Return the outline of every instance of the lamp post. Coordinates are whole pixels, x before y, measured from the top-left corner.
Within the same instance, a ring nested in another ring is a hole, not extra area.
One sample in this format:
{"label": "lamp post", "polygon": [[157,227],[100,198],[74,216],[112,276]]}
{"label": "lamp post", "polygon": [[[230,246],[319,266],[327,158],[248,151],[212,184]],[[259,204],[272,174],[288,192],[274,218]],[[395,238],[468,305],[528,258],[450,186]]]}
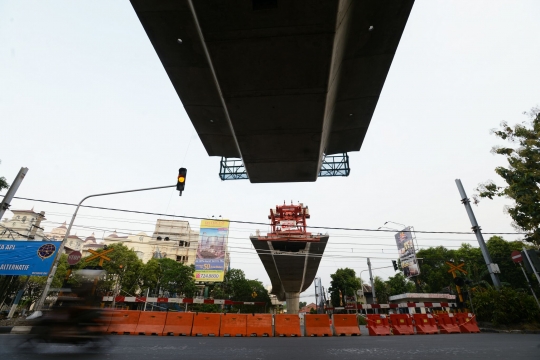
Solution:
{"label": "lamp post", "polygon": [[39,301],[36,305],[36,311],[38,311],[42,308],[57,270],[58,264],[66,243],[77,214],[80,207],[85,200],[89,198],[110,195],[145,191],[176,187],[176,185],[168,185],[170,186],[165,186],[128,190],[113,192],[90,195],[83,198],[79,203],[76,208],[66,232],[57,253],[50,272],[47,279],[43,293]]}

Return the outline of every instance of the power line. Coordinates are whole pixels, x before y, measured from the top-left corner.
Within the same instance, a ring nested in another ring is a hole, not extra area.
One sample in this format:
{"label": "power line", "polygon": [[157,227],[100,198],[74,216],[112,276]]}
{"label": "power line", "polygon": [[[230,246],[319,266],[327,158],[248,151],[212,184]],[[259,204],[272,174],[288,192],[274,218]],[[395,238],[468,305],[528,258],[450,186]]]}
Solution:
{"label": "power line", "polygon": [[[148,212],[132,210],[120,209],[105,207],[101,207],[85,205],[81,205],[81,207],[103,210],[124,212],[131,213],[180,218],[199,220],[216,220],[200,217],[175,215],[169,214]],[[315,226],[307,226],[308,228],[319,229],[353,231],[380,232],[391,232],[395,234],[396,230],[358,228],[335,227]],[[446,231],[432,231],[414,230],[415,233],[442,234],[472,235],[470,232]],[[14,197],[15,199],[48,203],[60,205],[73,206],[77,206],[77,204],[68,203],[19,197]],[[254,222],[250,221],[232,220],[226,220],[232,223],[247,224],[268,226],[267,223]],[[528,233],[516,233],[494,232],[482,232],[486,235],[525,235]]]}

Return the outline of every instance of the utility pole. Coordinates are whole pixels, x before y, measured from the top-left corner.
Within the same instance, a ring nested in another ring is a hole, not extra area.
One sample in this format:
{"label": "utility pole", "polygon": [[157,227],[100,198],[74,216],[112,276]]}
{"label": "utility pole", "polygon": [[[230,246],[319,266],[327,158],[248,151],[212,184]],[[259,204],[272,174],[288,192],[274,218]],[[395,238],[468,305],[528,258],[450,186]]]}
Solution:
{"label": "utility pole", "polygon": [[11,202],[28,171],[28,168],[22,167],[19,172],[17,176],[9,188],[0,205],[0,220],[1,220],[6,210],[8,210]]}
{"label": "utility pole", "polygon": [[30,240],[34,240],[38,229],[40,229],[41,222],[44,218],[45,217],[45,213],[46,212],[42,211],[38,214],[35,224],[32,224],[31,227],[30,234],[29,232],[28,239]]}
{"label": "utility pole", "polygon": [[501,289],[501,284],[497,274],[500,273],[499,269],[497,264],[493,263],[482,234],[481,229],[477,222],[474,214],[472,209],[470,205],[470,201],[467,197],[464,189],[460,179],[455,180],[459,192],[462,199],[461,201],[464,205],[471,223],[473,232],[475,233],[478,242],[490,275],[493,283],[497,290]]}
{"label": "utility pole", "polygon": [[373,303],[376,304],[377,304],[376,290],[375,289],[372,273],[370,258],[367,258],[367,263],[369,271],[370,281],[372,289]]}
{"label": "utility pole", "polygon": [[69,235],[79,209],[83,202],[87,199],[92,197],[96,197],[110,195],[144,191],[176,187],[176,185],[172,185],[168,186],[165,186],[146,188],[137,189],[121,191],[105,193],[97,194],[87,196],[80,201],[73,215],[69,225],[57,253],[50,272],[49,273],[42,296],[36,305],[36,311],[40,311],[44,303],[55,275],[61,255],[62,254]]}

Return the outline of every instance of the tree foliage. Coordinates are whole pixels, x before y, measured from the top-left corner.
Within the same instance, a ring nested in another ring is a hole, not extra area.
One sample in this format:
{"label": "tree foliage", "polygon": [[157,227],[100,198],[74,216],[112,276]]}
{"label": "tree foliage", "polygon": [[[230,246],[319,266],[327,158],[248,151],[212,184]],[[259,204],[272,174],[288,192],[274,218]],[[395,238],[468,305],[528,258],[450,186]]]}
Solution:
{"label": "tree foliage", "polygon": [[345,296],[354,296],[357,290],[361,288],[361,284],[360,280],[356,276],[355,270],[348,268],[340,268],[333,274],[331,274],[331,283],[329,289],[331,300],[331,302],[335,308],[341,306],[346,303]]}
{"label": "tree foliage", "polygon": [[492,180],[480,185],[477,189],[479,198],[507,197],[513,200],[513,206],[506,207],[507,212],[513,220],[513,225],[516,229],[527,233],[525,240],[540,246],[540,108],[533,108],[528,114],[531,120],[511,127],[506,122],[502,122],[500,130],[493,130],[494,134],[501,139],[519,145],[515,147],[493,147],[492,152],[496,154],[505,156],[508,162],[508,167],[499,166],[494,170],[506,182],[506,186],[498,186]]}
{"label": "tree foliage", "polygon": [[[98,290],[99,293],[110,293],[117,292],[117,295],[122,295],[133,296],[139,291],[141,283],[142,270],[144,266],[142,262],[137,256],[135,252],[122,244],[114,244],[107,247],[114,250],[106,255],[112,260],[103,262],[103,269],[107,272],[107,276],[105,280],[100,282]],[[87,263],[83,257],[77,267],[82,268],[86,266],[97,266],[99,262],[98,258]],[[105,250],[99,250],[100,253]]]}
{"label": "tree foliage", "polygon": [[[417,252],[417,257],[423,259],[420,266],[421,274],[416,278],[420,281],[420,286],[423,292],[432,293],[449,291],[450,290],[455,291],[452,274],[448,272],[449,267],[446,263],[447,261],[452,262],[457,265],[461,263],[465,263],[464,269],[467,271],[467,275],[459,274],[458,275],[469,279],[476,285],[487,287],[491,286],[491,280],[483,257],[481,251],[478,247],[473,247],[469,244],[462,244],[460,248],[453,250],[448,249],[441,246],[424,249]],[[512,251],[522,249],[524,245],[522,241],[507,241],[498,236],[493,236],[485,243],[493,261],[498,264],[501,271],[499,275],[501,282],[508,284],[514,288],[519,289],[527,289],[527,285],[526,280],[518,265],[513,262],[510,255]]]}
{"label": "tree foliage", "polygon": [[[210,292],[212,297],[218,299],[230,299],[235,301],[252,302],[261,302],[265,303],[267,308],[271,303],[269,294],[260,281],[256,279],[247,279],[244,272],[239,269],[231,269],[225,274],[224,283],[214,284]],[[254,305],[235,305],[229,311],[252,312],[257,311],[259,312],[263,310]]]}
{"label": "tree foliage", "polygon": [[169,296],[182,295],[186,297],[193,297],[196,291],[194,276],[194,266],[187,266],[183,264],[167,258],[161,259],[151,259],[148,263],[143,266],[141,276],[141,288],[143,293],[148,289],[156,295],[165,294]]}
{"label": "tree foliage", "polygon": [[390,296],[414,292],[415,290],[415,284],[407,279],[401,271],[395,275],[387,280],[386,283],[388,287],[388,295]]}
{"label": "tree foliage", "polygon": [[540,311],[533,297],[525,292],[517,290],[508,287],[504,287],[499,291],[492,289],[486,289],[482,291],[475,292],[473,298],[473,304],[477,318],[481,321],[489,321],[496,325],[510,325],[524,322],[531,323],[540,321]]}
{"label": "tree foliage", "polygon": [[[5,177],[0,177],[0,191],[9,187],[9,183],[8,185],[7,181]],[[1,164],[1,160],[0,162]]]}

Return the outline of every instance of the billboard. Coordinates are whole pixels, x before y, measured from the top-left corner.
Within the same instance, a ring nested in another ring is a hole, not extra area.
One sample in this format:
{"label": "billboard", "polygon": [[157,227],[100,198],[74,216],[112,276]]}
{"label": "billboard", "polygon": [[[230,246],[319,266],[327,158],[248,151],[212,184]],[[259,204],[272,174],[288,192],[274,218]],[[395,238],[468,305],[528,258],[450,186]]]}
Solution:
{"label": "billboard", "polygon": [[407,227],[395,235],[396,242],[398,250],[400,260],[404,275],[408,278],[419,275],[420,273],[420,268],[419,268],[413,241],[413,237],[411,227]]}
{"label": "billboard", "polygon": [[0,275],[20,275],[47,276],[51,268],[54,259],[61,243],[60,241],[18,241],[0,240]]}
{"label": "billboard", "polygon": [[229,221],[225,220],[202,220],[200,226],[200,231],[199,240],[195,262],[195,280],[205,282],[222,282],[224,278],[226,249],[229,229]]}

